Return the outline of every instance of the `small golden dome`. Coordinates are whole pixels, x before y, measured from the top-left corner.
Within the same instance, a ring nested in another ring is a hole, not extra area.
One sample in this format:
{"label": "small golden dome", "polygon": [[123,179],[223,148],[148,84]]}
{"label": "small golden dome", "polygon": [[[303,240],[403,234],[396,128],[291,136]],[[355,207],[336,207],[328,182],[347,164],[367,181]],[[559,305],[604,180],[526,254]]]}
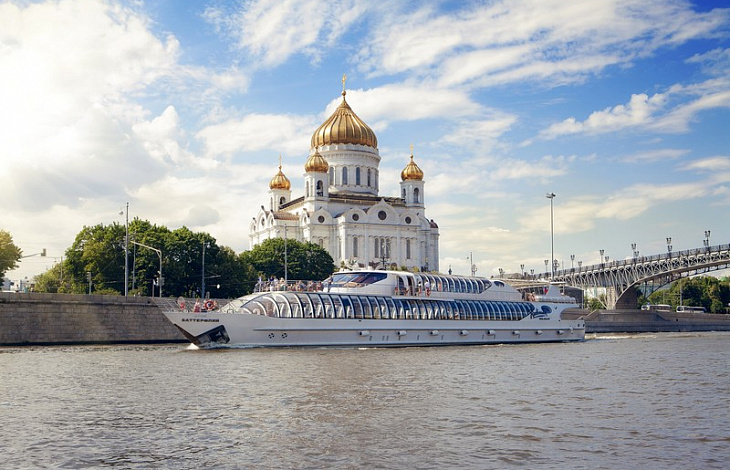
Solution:
{"label": "small golden dome", "polygon": [[272,178],[269,185],[270,189],[274,190],[278,189],[279,190],[290,190],[291,186],[290,180],[285,176],[281,170],[281,165],[280,163],[278,173]]}
{"label": "small golden dome", "polygon": [[306,162],[304,168],[306,173],[313,172],[326,173],[329,168],[327,161],[323,158],[319,152],[315,151],[315,153],[311,155]]}
{"label": "small golden dome", "polygon": [[377,148],[377,139],[372,129],[359,118],[350,107],[345,99],[346,92],[344,88],[345,76],[343,76],[343,81],[342,102],[335,111],[314,133],[311,140],[311,148],[315,148],[326,145],[335,144],[356,144],[369,146],[373,148]]}
{"label": "small golden dome", "polygon": [[401,174],[401,181],[412,180],[416,180],[421,181],[423,178],[423,172],[414,161],[414,157],[412,153],[410,156],[410,161],[402,171]]}

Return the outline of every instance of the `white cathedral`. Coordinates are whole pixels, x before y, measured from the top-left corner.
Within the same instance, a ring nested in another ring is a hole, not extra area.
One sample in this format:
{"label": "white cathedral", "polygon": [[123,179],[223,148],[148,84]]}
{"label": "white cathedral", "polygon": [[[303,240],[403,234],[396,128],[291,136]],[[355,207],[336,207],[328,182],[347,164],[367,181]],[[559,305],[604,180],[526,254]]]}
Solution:
{"label": "white cathedral", "polygon": [[281,161],[277,173],[270,182],[268,209],[263,206],[251,223],[249,235],[251,248],[267,239],[276,237],[312,242],[327,250],[337,265],[368,267],[382,266],[434,271],[439,269],[439,234],[437,224],[425,216],[423,172],[414,161],[412,146],[409,161],[401,173],[401,198],[379,196],[379,169],[380,157],[374,132],[353,111],[345,100],[345,77],[343,77],[342,102],[335,111],[313,134],[308,158],[304,166],[304,195],[292,200],[291,182],[282,172]]}

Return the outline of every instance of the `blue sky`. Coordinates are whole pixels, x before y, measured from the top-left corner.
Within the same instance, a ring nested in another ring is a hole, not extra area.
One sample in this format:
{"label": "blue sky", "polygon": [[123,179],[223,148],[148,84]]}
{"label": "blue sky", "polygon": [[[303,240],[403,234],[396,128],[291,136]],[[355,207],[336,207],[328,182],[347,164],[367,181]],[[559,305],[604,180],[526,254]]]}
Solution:
{"label": "blue sky", "polygon": [[265,197],[280,154],[295,197],[303,193],[302,175],[312,133],[339,103],[342,73],[347,73],[348,103],[377,132],[380,154],[380,195],[397,197],[399,176],[414,144],[415,160],[424,171],[426,214],[440,225],[441,270],[468,273],[470,252],[480,275],[545,269],[544,260],[550,258],[550,205],[545,193],[554,192],[555,259],[570,268],[570,254],[585,265],[598,262],[600,248],[613,260],[630,257],[633,242],[642,255],[664,253],[668,236],[675,251],[701,247],[706,229],[712,245],[730,243],[730,9],[715,1],[649,0],[519,0],[476,2],[328,1],[135,1],[65,0],[0,2],[0,185],[3,195],[1,225],[28,256],[47,248],[49,258],[30,257],[8,275],[14,279],[35,275],[57,262],[83,226],[124,221],[118,212],[129,202],[129,214],[174,229],[183,226],[208,233],[238,252],[248,249],[248,224]]}

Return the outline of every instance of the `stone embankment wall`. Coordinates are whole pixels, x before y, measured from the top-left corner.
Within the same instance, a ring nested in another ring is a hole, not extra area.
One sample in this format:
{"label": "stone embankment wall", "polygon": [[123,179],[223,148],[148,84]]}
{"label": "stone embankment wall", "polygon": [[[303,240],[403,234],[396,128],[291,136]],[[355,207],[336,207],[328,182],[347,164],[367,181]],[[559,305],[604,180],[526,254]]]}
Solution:
{"label": "stone embankment wall", "polygon": [[186,338],[164,316],[150,297],[132,297],[89,295],[24,293],[0,293],[0,345],[44,345],[184,342]]}
{"label": "stone embankment wall", "polygon": [[590,313],[586,310],[570,309],[563,316],[573,319],[581,316],[585,319],[586,333],[663,332],[721,331],[730,331],[730,315],[716,314],[657,312],[635,310],[614,310],[610,311],[598,310]]}

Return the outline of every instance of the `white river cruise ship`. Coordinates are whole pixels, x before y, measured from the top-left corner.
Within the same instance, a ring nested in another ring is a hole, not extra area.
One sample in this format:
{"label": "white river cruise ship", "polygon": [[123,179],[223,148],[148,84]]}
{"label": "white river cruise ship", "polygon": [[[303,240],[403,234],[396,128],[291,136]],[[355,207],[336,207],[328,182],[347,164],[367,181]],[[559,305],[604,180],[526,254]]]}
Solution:
{"label": "white river cruise ship", "polygon": [[251,347],[388,347],[580,341],[586,336],[584,319],[569,320],[561,318],[562,311],[577,307],[573,298],[562,294],[557,286],[546,284],[536,292],[521,292],[504,281],[473,277],[377,270],[339,271],[321,283],[296,282],[280,287],[258,285],[258,292],[225,303],[209,300],[197,305],[183,299],[160,299],[163,314],[194,344],[201,347],[228,345]]}

